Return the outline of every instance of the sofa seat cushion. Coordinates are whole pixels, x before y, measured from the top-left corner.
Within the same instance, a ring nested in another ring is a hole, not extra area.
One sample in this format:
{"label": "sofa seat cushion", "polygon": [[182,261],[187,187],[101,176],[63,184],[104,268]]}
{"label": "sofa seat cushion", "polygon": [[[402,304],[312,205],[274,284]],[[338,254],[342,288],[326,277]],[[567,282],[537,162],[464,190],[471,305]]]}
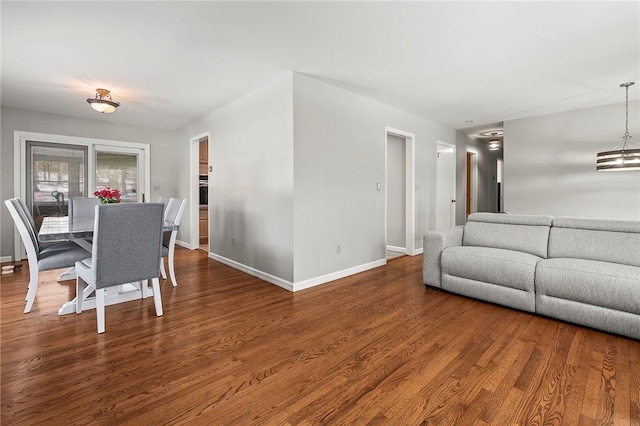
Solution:
{"label": "sofa seat cushion", "polygon": [[534,280],[536,264],[540,261],[541,257],[522,252],[495,248],[468,246],[460,246],[458,247],[450,247],[444,250],[441,258],[443,274],[494,284],[530,292],[534,292]]}
{"label": "sofa seat cushion", "polygon": [[640,268],[628,265],[591,260],[568,258],[555,258],[543,260],[537,264],[535,282],[537,294],[544,295],[627,312],[640,315]]}

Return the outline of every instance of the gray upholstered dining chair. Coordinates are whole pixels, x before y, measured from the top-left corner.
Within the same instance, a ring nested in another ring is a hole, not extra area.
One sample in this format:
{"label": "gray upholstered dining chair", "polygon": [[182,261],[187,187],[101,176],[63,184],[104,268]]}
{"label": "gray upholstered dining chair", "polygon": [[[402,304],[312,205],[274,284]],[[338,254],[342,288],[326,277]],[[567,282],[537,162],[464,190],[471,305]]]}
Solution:
{"label": "gray upholstered dining chair", "polygon": [[100,205],[100,200],[97,198],[69,197],[68,202],[68,214],[70,223],[77,222],[94,221],[95,215],[95,206]]}
{"label": "gray upholstered dining chair", "polygon": [[[93,222],[95,218],[95,206],[100,205],[100,200],[97,198],[69,197],[68,202],[68,214],[70,227],[72,227],[74,223],[89,222]],[[84,238],[90,245],[92,242],[92,238]]]}
{"label": "gray upholstered dining chair", "polygon": [[106,288],[139,281],[143,295],[148,287],[148,279],[152,281],[154,303],[157,317],[163,315],[159,283],[163,219],[163,205],[159,203],[129,203],[97,206],[93,237],[92,258],[76,262],[77,283],[76,290],[76,313],[81,313],[83,309],[82,305],[85,286],[95,290],[98,334],[105,332],[105,298]]}
{"label": "gray upholstered dining chair", "polygon": [[39,244],[37,232],[35,232],[35,224],[24,203],[21,199],[13,198],[4,201],[14,221],[26,249],[29,267],[30,279],[27,294],[25,299],[26,303],[24,313],[30,312],[34,302],[37,290],[39,278],[39,271],[43,271],[56,269],[73,267],[76,261],[84,259],[91,254],[73,242],[66,242],[50,243],[45,246]]}
{"label": "gray upholstered dining chair", "polygon": [[[167,277],[164,265],[164,258],[168,259],[168,263],[169,273],[173,286],[177,286],[174,263],[175,243],[177,235],[177,229],[172,231],[165,231],[163,235],[162,257],[163,259],[161,263],[161,272],[163,279],[166,279]],[[165,222],[178,226],[180,223],[186,203],[186,199],[180,198],[170,198],[167,204],[164,217]]]}

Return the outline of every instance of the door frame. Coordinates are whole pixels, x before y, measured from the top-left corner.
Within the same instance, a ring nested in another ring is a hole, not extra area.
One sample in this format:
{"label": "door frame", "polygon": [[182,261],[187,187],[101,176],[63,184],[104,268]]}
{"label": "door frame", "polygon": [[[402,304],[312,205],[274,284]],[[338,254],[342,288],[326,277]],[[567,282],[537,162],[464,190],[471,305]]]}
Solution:
{"label": "door frame", "polygon": [[[190,203],[189,214],[190,226],[189,249],[193,250],[199,248],[199,146],[200,141],[206,137],[209,142],[209,148],[211,148],[210,132],[208,131],[192,137],[191,136],[189,144],[190,150],[189,173],[189,185]],[[211,209],[209,207],[208,212],[208,238],[207,240],[208,248],[207,252],[210,252],[211,246],[211,228],[210,213]],[[211,177],[212,173],[208,172],[209,177],[208,184],[209,193],[211,189]],[[209,159],[208,157],[209,170],[211,170],[211,149],[209,149]],[[210,198],[207,206],[211,205]]]}
{"label": "door frame", "polygon": [[[456,202],[451,211],[451,222],[455,227],[456,219],[457,202],[456,183],[456,176],[457,172],[456,168],[457,156],[456,145],[439,140],[436,140],[436,154],[438,154],[438,145],[453,149],[453,174],[452,178],[454,191],[453,198]],[[439,191],[440,189],[437,183],[437,178],[436,181],[436,195],[435,199],[436,209],[438,208]],[[438,215],[436,211],[435,223],[436,229],[440,229],[438,221]],[[438,163],[436,160],[436,176],[438,176]]]}
{"label": "door frame", "polygon": [[498,158],[496,162],[496,185],[499,184],[497,192],[497,212],[504,212],[504,196],[503,198],[504,190],[503,182],[504,180],[504,159]]}
{"label": "door frame", "polygon": [[[405,131],[385,126],[384,147],[384,155],[385,161],[384,168],[385,172],[384,179],[384,245],[386,251],[387,244],[388,240],[387,235],[387,224],[388,220],[387,215],[388,190],[387,179],[388,166],[387,139],[388,135],[396,136],[405,140],[405,242],[405,254],[413,256],[420,253],[415,248],[415,147],[415,134]],[[386,258],[386,252],[384,257]]]}
{"label": "door frame", "polygon": [[[131,148],[143,151],[144,158],[143,162],[144,168],[142,172],[144,177],[144,194],[151,194],[150,171],[150,144],[133,142],[102,139],[42,133],[14,130],[14,197],[26,199],[26,144],[29,140],[33,141],[65,145],[79,145],[88,147],[87,158],[88,179],[87,186],[87,194],[92,194],[95,189],[95,146],[103,146],[126,149]],[[25,250],[19,233],[14,232],[14,260],[21,260]]]}
{"label": "door frame", "polygon": [[[470,194],[471,200],[469,208],[469,215],[478,211],[477,204],[478,180],[478,151],[472,148],[467,147],[465,155],[465,175],[470,171],[470,176],[465,176],[465,222],[466,223],[468,215],[467,214],[467,204],[468,194]],[[470,181],[470,188],[467,187],[467,181]],[[470,164],[467,164],[470,157],[472,159]]]}

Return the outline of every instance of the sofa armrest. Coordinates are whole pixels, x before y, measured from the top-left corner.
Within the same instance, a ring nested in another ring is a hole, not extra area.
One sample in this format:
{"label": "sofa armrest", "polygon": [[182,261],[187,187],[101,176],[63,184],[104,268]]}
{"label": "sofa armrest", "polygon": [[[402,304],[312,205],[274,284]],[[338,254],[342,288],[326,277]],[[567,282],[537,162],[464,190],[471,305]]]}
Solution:
{"label": "sofa armrest", "polygon": [[441,288],[441,253],[445,248],[455,246],[461,246],[463,238],[464,226],[460,225],[455,227],[442,230],[432,231],[427,232],[424,236],[423,265],[423,282],[428,285],[435,287]]}

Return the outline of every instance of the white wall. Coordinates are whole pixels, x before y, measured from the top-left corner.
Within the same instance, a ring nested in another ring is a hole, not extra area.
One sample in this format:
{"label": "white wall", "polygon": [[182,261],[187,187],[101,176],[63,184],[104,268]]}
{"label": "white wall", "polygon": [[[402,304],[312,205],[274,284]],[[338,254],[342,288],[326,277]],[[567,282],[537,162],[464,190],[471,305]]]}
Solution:
{"label": "white wall", "polygon": [[[209,165],[213,167],[213,172],[210,176],[211,190],[209,200],[210,250],[216,257],[225,259],[289,282],[293,281],[293,99],[291,73],[287,76],[257,90],[215,111],[177,131],[178,160],[182,166],[178,173],[179,191],[182,197],[189,197],[189,146],[191,137],[210,131],[209,146]],[[190,241],[189,209],[186,208],[182,219],[178,239],[182,241]]]}
{"label": "white wall", "polygon": [[[640,172],[596,172],[596,153],[610,149],[620,140],[624,132],[625,104],[609,105],[505,122],[504,163],[505,187],[505,210],[511,213],[541,214],[638,220],[640,216]],[[639,101],[629,103],[629,131],[637,140],[639,135]]]}
{"label": "white wall", "polygon": [[387,245],[397,247],[406,248],[406,237],[405,233],[406,219],[406,186],[405,147],[406,143],[405,139],[392,135],[387,135],[387,241]]}
{"label": "white wall", "polygon": [[[172,131],[162,130],[130,125],[110,123],[103,120],[90,120],[52,114],[2,107],[0,111],[1,130],[0,157],[0,200],[5,200],[14,196],[13,165],[14,158],[13,147],[15,130],[91,138],[151,144],[151,181],[157,180],[161,189],[151,194],[152,200],[162,196],[171,196],[177,192],[175,181],[176,170],[174,136]],[[0,209],[0,253],[2,257],[13,256],[14,227],[13,222],[3,203]]]}
{"label": "white wall", "polygon": [[[416,170],[416,215],[415,246],[421,249],[423,233],[435,227],[436,140],[455,143],[455,131],[444,126],[368,99],[299,73],[293,73],[294,110],[294,245],[295,249],[294,270],[295,283],[368,264],[385,258],[384,191],[376,190],[376,183],[385,181],[385,160],[386,126],[415,134]],[[341,254],[336,253],[337,244],[341,245]]]}

